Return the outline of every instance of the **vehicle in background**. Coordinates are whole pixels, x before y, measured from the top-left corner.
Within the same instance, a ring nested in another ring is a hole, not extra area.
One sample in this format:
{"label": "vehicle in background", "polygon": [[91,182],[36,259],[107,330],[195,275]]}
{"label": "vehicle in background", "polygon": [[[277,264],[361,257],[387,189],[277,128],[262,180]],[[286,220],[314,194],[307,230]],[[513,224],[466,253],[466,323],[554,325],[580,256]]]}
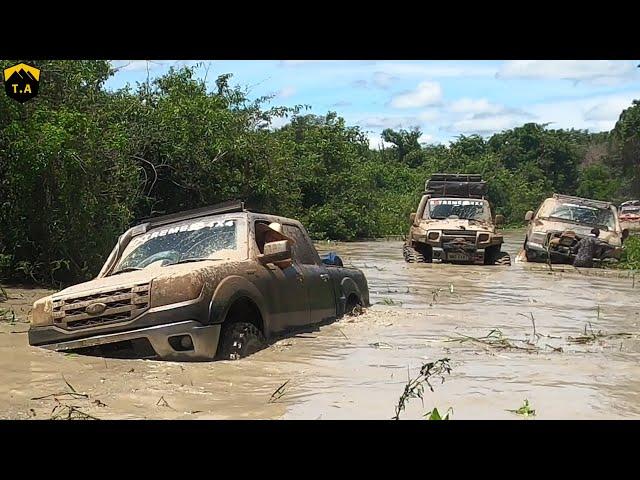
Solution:
{"label": "vehicle in background", "polygon": [[640,200],[631,200],[621,204],[619,210],[619,220],[623,229],[628,229],[630,233],[640,233]]}
{"label": "vehicle in background", "polygon": [[621,227],[616,207],[608,202],[558,194],[554,194],[552,197],[545,199],[536,211],[528,211],[525,216],[525,220],[529,222],[523,246],[527,261],[533,262],[572,263],[576,255],[571,251],[581,238],[589,234],[594,227],[600,230],[599,238],[602,245],[596,252],[593,260],[601,261],[609,258],[616,259],[620,256],[623,243],[629,232]]}
{"label": "vehicle in background", "polygon": [[502,250],[503,236],[495,229],[502,224],[504,219],[501,215],[493,216],[490,204],[486,198],[487,186],[480,175],[466,174],[432,174],[425,184],[425,191],[420,201],[416,212],[411,214],[410,219],[411,225],[408,238],[403,247],[403,255],[406,262],[437,262],[467,264],[502,265],[511,265],[510,255]]}

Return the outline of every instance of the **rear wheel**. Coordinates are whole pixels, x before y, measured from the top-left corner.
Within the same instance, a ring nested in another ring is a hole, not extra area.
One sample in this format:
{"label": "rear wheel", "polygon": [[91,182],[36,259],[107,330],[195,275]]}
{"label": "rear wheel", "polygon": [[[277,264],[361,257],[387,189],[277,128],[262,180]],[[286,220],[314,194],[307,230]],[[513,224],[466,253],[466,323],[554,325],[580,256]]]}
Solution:
{"label": "rear wheel", "polygon": [[363,309],[362,305],[360,301],[356,295],[351,295],[348,300],[346,305],[345,312],[345,316],[357,316],[363,313]]}
{"label": "rear wheel", "polygon": [[262,349],[266,346],[266,341],[261,331],[253,323],[239,322],[233,322],[228,324],[223,324],[218,354],[218,358],[222,360],[236,360],[248,356]]}

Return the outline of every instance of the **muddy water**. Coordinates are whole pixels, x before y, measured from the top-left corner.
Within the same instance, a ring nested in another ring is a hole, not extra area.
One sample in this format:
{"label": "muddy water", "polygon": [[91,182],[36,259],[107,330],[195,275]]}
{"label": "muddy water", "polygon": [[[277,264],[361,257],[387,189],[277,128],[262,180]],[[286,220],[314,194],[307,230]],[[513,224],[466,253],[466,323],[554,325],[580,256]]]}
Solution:
{"label": "muddy water", "polygon": [[[418,418],[435,406],[441,411],[453,408],[453,419],[511,419],[520,417],[506,410],[519,408],[526,397],[540,419],[640,418],[640,286],[628,274],[555,266],[551,273],[546,265],[517,262],[511,267],[500,267],[406,264],[401,257],[401,242],[361,242],[346,244],[319,245],[320,251],[335,250],[348,263],[363,269],[368,278],[373,306],[364,314],[279,340],[264,351],[237,362],[187,363],[108,359],[56,353],[27,346],[25,320],[31,300],[45,292],[9,289],[10,299],[0,305],[0,310],[12,306],[18,317],[15,323],[0,322],[0,418],[49,418],[59,401],[56,413],[68,414],[70,405],[97,418],[187,418],[390,419],[408,377],[416,375],[422,363],[448,357],[453,370],[443,383],[433,380],[434,393],[426,390],[423,401],[411,400],[401,418]],[[475,338],[486,336],[492,329],[499,329],[506,344],[516,348],[497,348]],[[523,232],[508,232],[506,248],[515,260]],[[33,399],[70,390],[65,381],[85,397],[70,399],[68,395]],[[576,343],[571,338],[584,337],[587,326],[587,343]],[[286,382],[277,396],[271,394]]]}

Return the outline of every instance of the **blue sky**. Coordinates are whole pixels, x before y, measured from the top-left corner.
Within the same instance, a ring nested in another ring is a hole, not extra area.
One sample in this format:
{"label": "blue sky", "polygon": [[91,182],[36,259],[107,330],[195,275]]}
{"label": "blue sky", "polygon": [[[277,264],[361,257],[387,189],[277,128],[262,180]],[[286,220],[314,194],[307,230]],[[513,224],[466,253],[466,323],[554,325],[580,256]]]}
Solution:
{"label": "blue sky", "polygon": [[[213,89],[218,74],[233,73],[232,83],[248,88],[250,98],[274,94],[272,105],[293,106],[299,104],[311,105],[311,113],[324,114],[332,110],[344,117],[348,124],[360,126],[368,135],[373,149],[381,145],[380,132],[385,128],[402,128],[419,127],[423,133],[421,142],[446,144],[459,135],[479,134],[484,136],[528,122],[549,123],[551,128],[580,128],[596,132],[611,129],[623,109],[630,105],[633,99],[640,99],[640,61],[579,60],[489,61],[340,61],[319,60],[165,61],[125,60],[111,62],[120,69],[107,83],[108,88],[115,89],[166,73],[171,66],[204,64],[196,71]],[[279,119],[273,125],[278,126],[286,123],[286,119]]]}

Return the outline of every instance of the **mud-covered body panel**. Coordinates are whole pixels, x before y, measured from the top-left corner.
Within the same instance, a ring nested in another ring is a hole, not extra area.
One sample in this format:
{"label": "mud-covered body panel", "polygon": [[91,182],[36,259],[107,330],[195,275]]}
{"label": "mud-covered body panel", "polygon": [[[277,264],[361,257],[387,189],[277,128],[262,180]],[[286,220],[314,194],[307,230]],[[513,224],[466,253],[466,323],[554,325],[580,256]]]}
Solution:
{"label": "mud-covered body panel", "polygon": [[549,259],[553,263],[572,263],[575,257],[572,249],[582,237],[590,235],[592,230],[596,225],[563,220],[554,217],[550,218],[543,215],[543,205],[545,210],[549,210],[565,202],[572,202],[576,205],[592,206],[611,211],[612,219],[611,228],[599,227],[600,233],[598,237],[602,244],[594,260],[602,260],[608,258],[619,258],[622,250],[622,233],[623,229],[615,208],[604,202],[565,196],[556,195],[545,200],[538,208],[529,222],[526,232],[524,247],[529,261],[545,261]]}
{"label": "mud-covered body panel", "polygon": [[[238,250],[229,254],[226,259],[207,260],[173,265],[152,265],[141,270],[109,275],[127,245],[135,236],[124,234],[121,238],[129,238],[114,249],[98,278],[67,288],[34,303],[34,315],[29,333],[29,344],[40,346],[66,343],[66,349],[71,348],[74,341],[84,346],[94,336],[96,344],[105,344],[105,336],[182,322],[186,325],[219,325],[225,321],[230,309],[239,301],[255,306],[259,320],[254,319],[267,338],[274,334],[320,321],[334,319],[343,315],[345,300],[353,293],[363,305],[369,306],[368,286],[362,272],[354,268],[327,266],[322,263],[303,226],[296,220],[244,211],[220,216],[224,221],[231,218],[238,222]],[[260,252],[255,239],[254,224],[258,222],[277,222],[301,232],[300,242],[307,242],[312,250],[305,262],[295,256],[286,268],[259,261]]]}
{"label": "mud-covered body panel", "polygon": [[485,251],[499,251],[503,241],[503,235],[497,232],[496,227],[491,218],[490,204],[485,200],[475,199],[470,201],[482,203],[487,212],[486,218],[481,220],[453,218],[430,218],[427,208],[427,201],[469,201],[464,198],[440,198],[423,195],[409,232],[409,242],[412,247],[423,251],[428,250],[433,260],[438,260],[449,263],[485,263]]}

